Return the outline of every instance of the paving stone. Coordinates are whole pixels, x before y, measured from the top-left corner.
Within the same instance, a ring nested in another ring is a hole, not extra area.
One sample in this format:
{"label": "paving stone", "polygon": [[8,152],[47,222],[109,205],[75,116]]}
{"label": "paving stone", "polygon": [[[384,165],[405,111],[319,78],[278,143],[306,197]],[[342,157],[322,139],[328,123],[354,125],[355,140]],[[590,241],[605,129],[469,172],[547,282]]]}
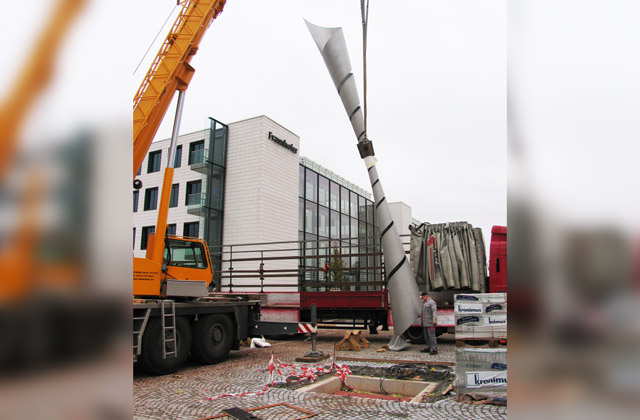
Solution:
{"label": "paving stone", "polygon": [[[207,366],[188,364],[177,374],[153,377],[136,372],[134,379],[134,419],[163,419],[192,420],[221,414],[223,409],[234,407],[249,409],[284,402],[312,412],[317,415],[314,419],[374,419],[465,419],[490,420],[507,418],[507,410],[505,406],[477,405],[456,402],[452,397],[430,404],[415,404],[402,402],[355,398],[316,393],[307,393],[279,387],[271,388],[263,395],[238,397],[226,397],[209,401],[205,399],[204,390],[209,389],[207,395],[211,396],[224,393],[256,392],[264,388],[269,375],[266,369],[272,353],[285,363],[293,363],[296,357],[309,353],[312,344],[302,336],[268,340],[273,347],[253,349],[246,347],[231,352],[228,359],[218,364]],[[375,352],[388,342],[393,332],[382,332],[377,335],[364,334],[371,343],[371,347],[360,352],[335,352],[338,362],[350,366],[390,367],[400,360],[439,361],[455,361],[455,343],[453,339],[445,337],[439,341],[439,354],[434,356],[419,352],[425,345],[413,345],[407,350],[400,352]],[[343,336],[344,330],[320,330],[317,346],[318,350],[333,354],[333,347]],[[356,361],[340,361],[340,357],[352,357],[383,360],[378,362]],[[287,412],[274,413],[270,418],[289,418]]]}

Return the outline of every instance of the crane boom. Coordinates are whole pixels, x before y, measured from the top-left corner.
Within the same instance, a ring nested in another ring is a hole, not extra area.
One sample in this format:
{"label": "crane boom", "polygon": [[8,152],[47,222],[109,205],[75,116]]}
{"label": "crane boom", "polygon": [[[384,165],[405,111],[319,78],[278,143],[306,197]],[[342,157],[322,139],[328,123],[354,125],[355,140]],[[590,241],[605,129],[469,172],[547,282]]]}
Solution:
{"label": "crane boom", "polygon": [[194,71],[189,62],[197,50],[200,42],[207,28],[223,9],[227,0],[186,0],[184,4],[134,97],[133,104],[133,174],[134,178],[144,158],[170,104],[176,90],[186,90]]}
{"label": "crane boom", "polygon": [[[134,258],[133,292],[135,296],[205,296],[213,274],[207,244],[200,239],[175,237],[167,238],[166,229],[171,189],[174,172],[174,156],[184,95],[195,70],[189,64],[207,28],[222,10],[227,0],[184,0],[181,10],[150,67],[134,97],[133,106],[133,174],[134,178],[146,155],[176,91],[180,92],[179,100],[168,160],[164,173],[155,232],[148,236],[146,258]],[[188,264],[180,259],[186,252],[192,257]],[[200,262],[193,266],[197,258]],[[142,186],[138,183],[134,188]]]}

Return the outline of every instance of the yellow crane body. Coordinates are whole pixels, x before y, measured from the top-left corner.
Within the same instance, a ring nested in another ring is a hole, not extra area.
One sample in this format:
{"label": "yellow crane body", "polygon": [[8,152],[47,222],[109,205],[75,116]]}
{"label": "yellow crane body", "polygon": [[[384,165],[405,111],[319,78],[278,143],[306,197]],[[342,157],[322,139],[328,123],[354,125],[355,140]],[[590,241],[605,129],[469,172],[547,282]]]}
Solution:
{"label": "yellow crane body", "polygon": [[[214,277],[207,244],[199,238],[188,238],[166,235],[166,229],[173,174],[173,155],[179,127],[179,117],[185,92],[194,73],[193,67],[189,64],[207,28],[223,9],[227,0],[186,0],[184,4],[134,97],[133,104],[133,174],[134,178],[144,159],[176,91],[180,92],[178,107],[168,162],[164,174],[155,233],[149,235],[146,258],[134,258],[133,271],[133,295],[138,296],[165,297],[172,296],[172,290],[183,296],[196,296],[206,292],[206,288]],[[197,282],[202,288],[191,288]]]}

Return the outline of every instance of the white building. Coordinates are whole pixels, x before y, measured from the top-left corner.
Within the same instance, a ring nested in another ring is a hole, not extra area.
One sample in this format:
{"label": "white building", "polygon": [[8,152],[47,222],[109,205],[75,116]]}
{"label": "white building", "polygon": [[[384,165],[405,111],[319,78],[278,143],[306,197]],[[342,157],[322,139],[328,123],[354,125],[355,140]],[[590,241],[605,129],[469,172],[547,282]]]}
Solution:
{"label": "white building", "polygon": [[[245,244],[259,244],[289,241],[289,246],[302,246],[305,258],[303,263],[296,259],[271,262],[269,267],[296,272],[302,267],[309,270],[300,275],[283,276],[277,283],[283,285],[276,290],[295,291],[300,281],[319,281],[318,270],[326,259],[321,258],[337,246],[344,255],[379,249],[378,235],[370,193],[309,159],[299,156],[300,137],[264,115],[225,125],[211,118],[211,128],[180,136],[177,145],[175,172],[166,230],[170,234],[203,238],[209,245],[216,272],[227,272],[230,265],[219,261],[228,260],[230,251],[238,253],[249,249]],[[153,142],[137,177],[144,184],[141,189],[133,192],[133,247],[135,257],[144,257],[148,234],[154,230],[164,169],[167,164],[170,139]],[[381,269],[360,272],[361,267],[381,267],[380,257],[345,257],[345,264],[354,271],[346,272],[351,281],[368,281],[381,278]],[[411,209],[403,203],[390,203],[392,214],[403,233],[408,233],[408,225],[411,221]],[[233,286],[255,285],[255,281],[238,276],[233,279]],[[233,263],[233,270],[255,269],[256,263]],[[229,279],[217,279],[218,285],[228,285]],[[264,249],[265,245],[255,245],[253,249]],[[273,251],[270,256],[285,255]],[[243,256],[254,256],[246,251]],[[296,241],[305,241],[303,246]]]}

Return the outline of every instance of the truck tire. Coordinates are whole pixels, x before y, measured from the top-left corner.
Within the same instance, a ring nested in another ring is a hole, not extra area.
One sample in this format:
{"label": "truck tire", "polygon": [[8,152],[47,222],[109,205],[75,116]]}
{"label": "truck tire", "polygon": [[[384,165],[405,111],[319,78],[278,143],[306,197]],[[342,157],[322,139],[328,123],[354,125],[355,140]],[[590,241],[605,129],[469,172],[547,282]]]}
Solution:
{"label": "truck tire", "polygon": [[411,343],[416,344],[425,343],[423,330],[422,327],[410,327],[404,332],[403,337],[411,342]]}
{"label": "truck tire", "polygon": [[222,314],[214,314],[201,317],[194,325],[194,330],[192,350],[193,359],[198,362],[204,364],[212,364],[225,359],[231,349],[233,341],[233,323],[229,316]]}
{"label": "truck tire", "polygon": [[184,363],[189,356],[192,339],[192,333],[190,324],[185,317],[176,317],[176,335],[177,357],[168,357],[163,360],[162,353],[162,342],[161,338],[162,330],[161,318],[154,318],[150,320],[146,328],[142,341],[142,351],[138,361],[139,366],[146,372],[153,375],[162,375],[172,373],[178,370]]}

